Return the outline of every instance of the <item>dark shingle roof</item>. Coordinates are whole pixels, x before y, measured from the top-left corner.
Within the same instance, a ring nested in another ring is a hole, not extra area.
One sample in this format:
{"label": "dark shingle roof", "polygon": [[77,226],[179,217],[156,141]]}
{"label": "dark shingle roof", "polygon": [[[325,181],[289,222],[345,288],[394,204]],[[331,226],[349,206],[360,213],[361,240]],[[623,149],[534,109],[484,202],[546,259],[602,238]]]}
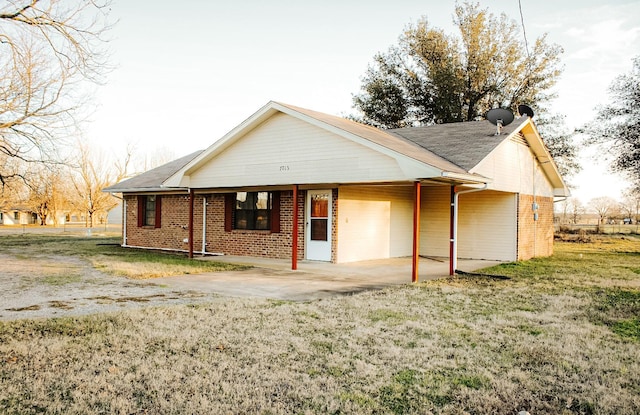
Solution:
{"label": "dark shingle roof", "polygon": [[490,153],[512,132],[523,122],[517,120],[503,128],[500,135],[495,135],[497,127],[486,120],[476,121],[434,125],[423,127],[412,127],[386,130],[387,132],[410,141],[426,149],[468,171],[472,169]]}
{"label": "dark shingle roof", "polygon": [[162,185],[165,180],[177,172],[201,153],[201,150],[195,152],[175,160],[133,177],[106,188],[102,191],[116,193],[133,190],[138,191],[149,191],[162,189]]}

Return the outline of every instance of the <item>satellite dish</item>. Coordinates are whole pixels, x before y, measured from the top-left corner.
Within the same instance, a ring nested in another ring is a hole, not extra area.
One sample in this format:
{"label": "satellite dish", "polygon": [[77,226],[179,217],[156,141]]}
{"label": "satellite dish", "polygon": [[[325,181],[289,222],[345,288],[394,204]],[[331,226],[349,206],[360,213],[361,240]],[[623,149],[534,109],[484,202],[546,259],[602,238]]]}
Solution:
{"label": "satellite dish", "polygon": [[512,112],[508,110],[500,108],[496,108],[488,111],[486,117],[492,124],[496,125],[500,124],[501,126],[505,126],[509,124],[514,120],[514,116]]}
{"label": "satellite dish", "polygon": [[523,104],[518,106],[518,112],[520,115],[521,116],[528,116],[529,118],[533,118],[534,114],[534,112],[531,107]]}
{"label": "satellite dish", "polygon": [[499,135],[502,127],[508,125],[514,120],[514,116],[512,112],[508,110],[500,108],[496,108],[488,111],[486,117],[491,123],[497,126],[497,131],[495,135]]}

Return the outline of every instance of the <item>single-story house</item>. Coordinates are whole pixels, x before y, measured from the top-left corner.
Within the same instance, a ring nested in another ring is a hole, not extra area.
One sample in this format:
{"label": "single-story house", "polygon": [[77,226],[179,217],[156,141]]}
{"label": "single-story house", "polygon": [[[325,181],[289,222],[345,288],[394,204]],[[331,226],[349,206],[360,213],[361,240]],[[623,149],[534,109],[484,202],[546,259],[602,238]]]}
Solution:
{"label": "single-story house", "polygon": [[37,213],[33,212],[27,208],[21,207],[11,207],[0,211],[0,225],[28,225],[35,224],[39,223],[39,217]]}
{"label": "single-story house", "polygon": [[499,130],[487,120],[420,127],[382,130],[339,117],[271,101],[209,147],[109,187],[105,191],[124,194],[123,247],[151,248],[203,254],[220,254],[290,259],[294,270],[299,259],[337,263],[406,256],[413,258],[413,281],[418,279],[418,257],[423,256],[449,257],[452,274],[458,258],[512,261],[553,254],[553,200],[570,194],[531,117],[521,117]]}

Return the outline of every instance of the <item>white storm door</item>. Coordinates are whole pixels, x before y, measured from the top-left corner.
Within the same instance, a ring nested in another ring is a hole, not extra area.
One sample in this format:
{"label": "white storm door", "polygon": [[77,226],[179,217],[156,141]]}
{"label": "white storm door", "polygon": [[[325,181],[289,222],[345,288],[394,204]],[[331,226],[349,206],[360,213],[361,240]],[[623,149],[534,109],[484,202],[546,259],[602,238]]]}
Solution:
{"label": "white storm door", "polygon": [[331,221],[332,211],[332,195],[331,190],[310,190],[307,192],[306,227],[306,259],[310,260],[327,261],[331,261],[331,231],[332,225]]}

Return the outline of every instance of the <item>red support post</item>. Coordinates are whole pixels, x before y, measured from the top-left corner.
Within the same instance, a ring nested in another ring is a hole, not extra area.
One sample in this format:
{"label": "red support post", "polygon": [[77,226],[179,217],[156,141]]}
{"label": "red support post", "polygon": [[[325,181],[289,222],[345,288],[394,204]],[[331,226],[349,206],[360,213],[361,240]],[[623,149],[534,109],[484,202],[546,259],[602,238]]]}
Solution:
{"label": "red support post", "polygon": [[455,222],[457,218],[455,216],[455,186],[452,184],[450,194],[450,236],[449,259],[449,275],[452,276],[455,274],[454,263],[454,254],[455,256],[454,244],[456,243],[455,238]]}
{"label": "red support post", "polygon": [[420,221],[421,195],[420,197],[421,189],[421,184],[418,180],[414,184],[414,200],[413,231],[412,274],[412,282],[417,283],[419,280],[418,272],[419,258],[419,250],[420,228]]}
{"label": "red support post", "polygon": [[192,188],[189,193],[189,213],[188,236],[188,257],[193,259],[193,254],[194,246],[193,242],[194,230],[193,231],[194,223],[194,200],[195,196]]}
{"label": "red support post", "polygon": [[292,232],[292,256],[291,254],[292,262],[292,270],[297,270],[298,236],[298,185],[293,185],[293,193]]}

